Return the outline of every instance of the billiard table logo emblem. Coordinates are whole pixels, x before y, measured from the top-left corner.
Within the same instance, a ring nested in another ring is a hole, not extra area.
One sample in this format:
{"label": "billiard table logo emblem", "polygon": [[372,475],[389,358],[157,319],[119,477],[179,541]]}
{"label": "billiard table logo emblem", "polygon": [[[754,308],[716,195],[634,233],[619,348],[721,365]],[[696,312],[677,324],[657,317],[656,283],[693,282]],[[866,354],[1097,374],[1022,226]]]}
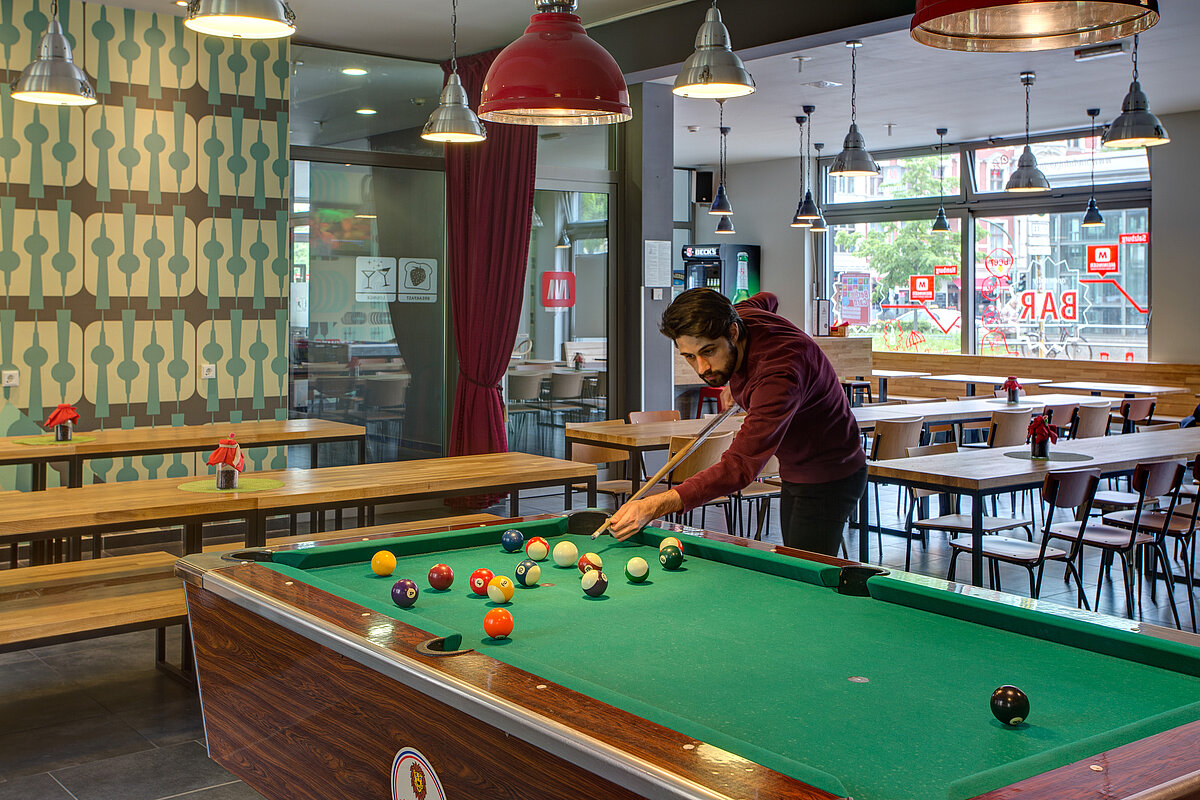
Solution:
{"label": "billiard table logo emblem", "polygon": [[392,767],[392,800],[445,800],[444,792],[435,771],[423,754],[413,748],[404,748],[397,753]]}

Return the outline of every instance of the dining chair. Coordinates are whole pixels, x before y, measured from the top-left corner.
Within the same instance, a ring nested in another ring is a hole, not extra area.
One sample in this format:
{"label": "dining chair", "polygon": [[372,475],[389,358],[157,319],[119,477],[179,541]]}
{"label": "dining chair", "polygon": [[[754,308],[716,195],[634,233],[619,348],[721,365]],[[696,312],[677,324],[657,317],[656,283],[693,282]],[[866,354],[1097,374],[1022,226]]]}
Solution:
{"label": "dining chair", "polygon": [[1094,438],[1108,435],[1111,416],[1111,402],[1107,401],[1097,402],[1081,403],[1076,411],[1075,423],[1070,432],[1069,438],[1076,439]]}
{"label": "dining chair", "polygon": [[1151,423],[1157,402],[1157,397],[1123,398],[1118,407],[1118,411],[1122,428],[1121,433],[1130,433],[1137,432],[1139,426]]}
{"label": "dining chair", "polygon": [[[681,418],[680,411],[673,409],[653,410],[630,411],[627,416],[627,421],[632,424],[679,421]],[[641,471],[641,476],[646,477],[650,475],[646,462],[645,453],[641,453],[637,466]],[[661,459],[661,454],[656,456]]]}
{"label": "dining chair", "polygon": [[1042,414],[1048,417],[1048,422],[1058,431],[1060,438],[1066,436],[1075,427],[1080,403],[1070,403],[1048,404],[1042,409]]}
{"label": "dining chair", "polygon": [[[1004,536],[984,536],[980,543],[985,561],[988,567],[994,589],[1001,591],[999,563],[1007,563],[1023,567],[1028,571],[1030,598],[1039,598],[1044,568],[1047,561],[1063,562],[1067,578],[1075,581],[1079,605],[1089,610],[1081,575],[1075,564],[1081,544],[1079,539],[1074,540],[1068,550],[1050,545],[1055,514],[1059,510],[1070,510],[1081,514],[1080,522],[1067,524],[1086,525],[1087,514],[1100,477],[1099,469],[1054,471],[1047,473],[1042,486],[1042,499],[1047,508],[1041,542],[1027,541]],[[957,557],[964,552],[969,553],[974,545],[974,536],[959,536],[949,542],[952,553],[947,579],[954,580]]]}
{"label": "dining chair", "polygon": [[[889,420],[881,420],[875,423],[872,443],[869,455],[870,461],[880,461],[907,457],[908,449],[920,445],[924,424],[924,416]],[[869,485],[874,487],[874,496],[877,543],[882,560],[882,522],[880,510],[879,487],[884,481],[869,479]]]}
{"label": "dining chair", "polygon": [[735,519],[739,536],[749,536],[746,520],[748,513],[743,512],[743,503],[747,510],[752,505],[756,512],[756,527],[754,539],[759,541],[770,520],[771,500],[781,497],[782,487],[778,481],[766,482],[766,479],[777,478],[779,474],[779,462],[777,456],[771,456],[752,483],[735,493]]}
{"label": "dining chair", "polygon": [[[627,464],[632,456],[628,451],[575,442],[570,447],[570,461],[593,464],[598,467],[616,464]],[[617,508],[633,493],[632,481],[628,479],[610,479],[597,482],[596,492],[600,494],[612,497]],[[585,491],[587,487],[586,483],[572,485],[568,494],[578,491]]]}
{"label": "dining chair", "polygon": [[[734,432],[712,434],[669,472],[665,481],[661,481],[646,492],[645,496],[664,492],[717,463],[733,441]],[[701,513],[700,526],[704,527],[707,506],[719,506],[723,508],[728,532],[734,532],[732,503],[730,496],[720,496],[709,501],[700,507]],[[669,453],[671,457],[688,446],[694,438],[690,436],[671,436],[669,446]],[[680,521],[690,525],[694,511],[678,515]]]}

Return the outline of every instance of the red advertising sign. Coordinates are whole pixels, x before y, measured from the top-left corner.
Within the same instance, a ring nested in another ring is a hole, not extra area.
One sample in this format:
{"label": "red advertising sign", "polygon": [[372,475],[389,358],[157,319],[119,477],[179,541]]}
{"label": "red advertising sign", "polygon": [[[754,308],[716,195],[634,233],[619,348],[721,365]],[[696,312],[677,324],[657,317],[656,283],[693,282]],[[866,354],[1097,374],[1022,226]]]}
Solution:
{"label": "red advertising sign", "polygon": [[958,269],[957,265],[938,265],[934,267],[934,272],[935,276],[956,276],[958,273]]}
{"label": "red advertising sign", "polygon": [[871,302],[871,277],[869,273],[843,272],[838,275],[837,294],[839,313],[839,321],[853,325],[865,325],[870,323]]}
{"label": "red advertising sign", "polygon": [[1119,272],[1119,245],[1087,245],[1087,272],[1103,276]]}
{"label": "red advertising sign", "polygon": [[1120,244],[1149,244],[1149,235],[1146,231],[1140,233],[1131,233],[1121,234],[1119,237]]}
{"label": "red advertising sign", "polygon": [[928,275],[914,275],[909,277],[910,291],[910,299],[914,301],[934,300],[934,276]]}
{"label": "red advertising sign", "polygon": [[569,308],[575,306],[575,274],[570,272],[545,272],[542,276],[542,303],[545,308]]}

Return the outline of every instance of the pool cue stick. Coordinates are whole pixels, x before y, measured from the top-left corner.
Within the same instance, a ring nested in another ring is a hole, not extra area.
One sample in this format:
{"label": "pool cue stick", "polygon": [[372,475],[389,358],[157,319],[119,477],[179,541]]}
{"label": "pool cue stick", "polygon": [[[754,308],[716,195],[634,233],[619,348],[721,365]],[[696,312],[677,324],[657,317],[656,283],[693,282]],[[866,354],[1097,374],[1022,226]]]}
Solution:
{"label": "pool cue stick", "polygon": [[[625,502],[631,502],[641,498],[645,493],[689,455],[713,433],[716,429],[739,409],[738,405],[734,402],[730,407],[710,421],[688,444],[669,459],[666,464],[635,493]],[[594,540],[607,531],[611,524],[611,516],[590,536]]]}

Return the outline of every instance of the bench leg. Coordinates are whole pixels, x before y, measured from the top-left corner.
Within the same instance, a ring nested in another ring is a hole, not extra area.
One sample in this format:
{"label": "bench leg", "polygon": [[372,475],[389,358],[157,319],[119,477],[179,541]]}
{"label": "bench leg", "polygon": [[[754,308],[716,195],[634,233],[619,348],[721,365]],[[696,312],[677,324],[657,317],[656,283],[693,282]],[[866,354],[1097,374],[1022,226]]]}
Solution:
{"label": "bench leg", "polygon": [[189,625],[185,622],[181,627],[180,662],[178,666],[169,662],[167,658],[166,628],[162,627],[156,629],[156,647],[155,666],[158,670],[190,687],[196,687],[194,663]]}

